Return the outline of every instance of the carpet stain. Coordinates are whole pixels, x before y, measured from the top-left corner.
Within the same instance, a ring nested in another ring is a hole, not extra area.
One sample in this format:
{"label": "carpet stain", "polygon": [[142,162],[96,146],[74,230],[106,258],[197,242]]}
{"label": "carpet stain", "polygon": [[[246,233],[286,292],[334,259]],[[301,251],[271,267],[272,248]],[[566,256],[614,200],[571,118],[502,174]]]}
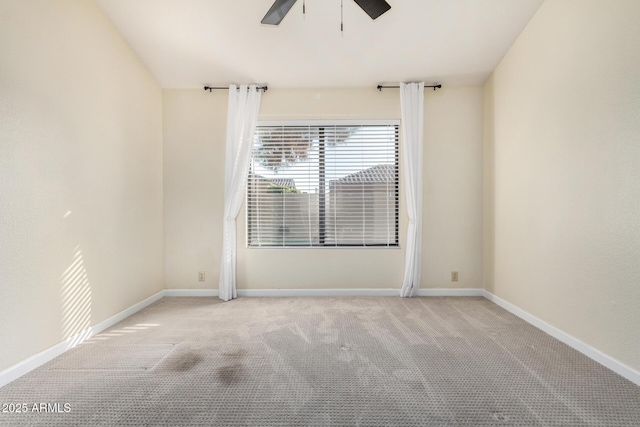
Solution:
{"label": "carpet stain", "polygon": [[238,362],[237,364],[221,367],[217,369],[217,374],[218,378],[223,384],[228,385],[232,385],[238,383],[243,379],[246,374],[246,369],[244,365]]}
{"label": "carpet stain", "polygon": [[232,364],[218,368],[217,373],[218,378],[224,385],[232,385],[238,383],[243,380],[246,375],[247,368],[243,365],[242,361],[246,357],[248,353],[246,349],[239,349],[234,351],[221,353],[230,362],[236,362]]}
{"label": "carpet stain", "polygon": [[184,372],[188,371],[192,369],[198,364],[202,361],[202,356],[196,353],[192,352],[186,352],[182,353],[178,353],[168,358],[165,363],[166,369],[177,372]]}

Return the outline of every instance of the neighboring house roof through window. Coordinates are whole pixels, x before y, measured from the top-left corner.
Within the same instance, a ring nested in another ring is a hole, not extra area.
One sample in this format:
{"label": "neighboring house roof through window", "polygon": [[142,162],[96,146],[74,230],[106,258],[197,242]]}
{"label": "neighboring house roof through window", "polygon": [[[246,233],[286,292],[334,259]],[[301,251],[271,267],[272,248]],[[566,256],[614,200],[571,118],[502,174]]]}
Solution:
{"label": "neighboring house roof through window", "polygon": [[380,164],[375,166],[356,172],[333,181],[334,182],[342,184],[371,184],[395,182],[396,176],[396,169],[395,165],[387,164]]}

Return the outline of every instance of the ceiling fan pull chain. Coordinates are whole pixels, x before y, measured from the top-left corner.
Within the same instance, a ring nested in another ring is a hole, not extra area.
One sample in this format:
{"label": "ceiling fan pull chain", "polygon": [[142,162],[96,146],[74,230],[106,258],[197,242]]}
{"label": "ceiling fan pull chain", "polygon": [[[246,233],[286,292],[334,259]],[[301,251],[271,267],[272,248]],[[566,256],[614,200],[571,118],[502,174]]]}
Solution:
{"label": "ceiling fan pull chain", "polygon": [[303,0],[303,18],[306,14],[306,0]]}
{"label": "ceiling fan pull chain", "polygon": [[343,0],[341,0],[341,24],[340,22],[341,33],[343,33],[343,23],[344,19],[343,10]]}

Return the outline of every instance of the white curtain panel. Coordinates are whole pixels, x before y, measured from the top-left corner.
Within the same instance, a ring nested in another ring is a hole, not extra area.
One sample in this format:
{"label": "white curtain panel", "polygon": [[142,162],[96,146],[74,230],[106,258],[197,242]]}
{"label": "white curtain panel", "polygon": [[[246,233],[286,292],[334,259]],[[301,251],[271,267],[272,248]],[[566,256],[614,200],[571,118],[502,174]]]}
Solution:
{"label": "white curtain panel", "polygon": [[420,284],[421,266],[422,224],[422,186],[423,152],[423,138],[424,82],[400,84],[400,93],[403,139],[404,185],[409,222],[407,236],[405,259],[405,270],[401,293],[401,297],[410,297],[416,294]]}
{"label": "white curtain panel", "polygon": [[246,183],[254,135],[261,99],[261,93],[255,85],[241,85],[238,89],[237,85],[230,85],[229,90],[225,163],[224,210],[223,247],[220,267],[219,298],[226,302],[237,297],[236,284],[236,219],[243,203]]}

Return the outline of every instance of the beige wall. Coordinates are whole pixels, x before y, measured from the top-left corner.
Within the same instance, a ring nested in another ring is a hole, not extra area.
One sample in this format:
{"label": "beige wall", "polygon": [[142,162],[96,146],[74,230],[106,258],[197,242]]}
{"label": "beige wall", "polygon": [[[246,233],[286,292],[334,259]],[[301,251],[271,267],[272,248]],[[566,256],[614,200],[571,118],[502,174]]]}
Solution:
{"label": "beige wall", "polygon": [[640,27],[638,23],[640,4],[637,0],[548,0],[542,6],[485,86],[485,149],[493,154],[486,157],[485,192],[488,211],[494,210],[494,221],[484,225],[493,228],[494,247],[485,247],[485,287],[500,297],[635,369],[640,369],[640,169]]}
{"label": "beige wall", "polygon": [[[223,208],[223,196],[227,95],[223,90],[211,93],[200,90],[165,90],[163,94],[164,181],[164,277],[166,288],[217,288],[221,248]],[[198,282],[198,271],[205,271],[205,282]]]}
{"label": "beige wall", "polygon": [[[210,93],[200,90],[164,90],[164,130],[165,282],[167,288],[217,288],[220,258],[227,95],[223,90]],[[425,92],[425,194],[422,287],[482,287],[482,89],[475,87],[452,88]],[[242,289],[311,288],[399,288],[403,280],[404,249],[246,249],[245,213],[243,208],[238,221],[238,287]],[[357,89],[336,89],[298,90],[270,89],[262,98],[259,120],[400,119],[399,96],[397,90],[376,91],[374,87]],[[407,220],[403,198],[401,208],[401,246],[405,240]],[[450,270],[460,270],[460,282],[450,283]],[[198,271],[206,271],[206,282],[197,282]]]}
{"label": "beige wall", "polygon": [[494,143],[495,139],[494,134],[495,130],[494,101],[494,92],[493,77],[490,77],[485,84],[483,96],[483,118],[484,124],[483,141],[483,256],[483,285],[484,289],[490,292],[494,293],[494,247],[495,235],[494,190],[495,186],[494,167]]}
{"label": "beige wall", "polygon": [[0,260],[0,371],[61,341],[66,338],[127,308],[162,289],[162,129],[161,90],[95,4],[89,1],[71,1],[3,0],[0,6]]}
{"label": "beige wall", "polygon": [[[422,287],[439,288],[457,287],[466,288],[482,287],[482,155],[482,89],[470,87],[464,88],[445,88],[441,91],[425,92],[424,167]],[[454,270],[459,272],[459,282],[451,283],[451,274]]]}

